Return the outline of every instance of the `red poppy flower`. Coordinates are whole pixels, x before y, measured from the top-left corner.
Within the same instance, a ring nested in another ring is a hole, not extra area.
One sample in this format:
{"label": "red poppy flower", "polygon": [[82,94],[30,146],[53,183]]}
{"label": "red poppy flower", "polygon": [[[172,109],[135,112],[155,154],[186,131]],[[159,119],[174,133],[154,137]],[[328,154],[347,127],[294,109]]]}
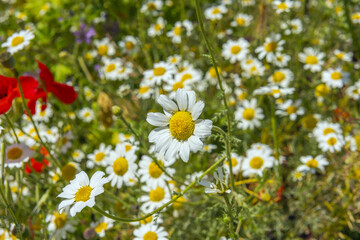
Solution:
{"label": "red poppy flower", "polygon": [[47,92],[51,92],[52,93],[62,102],[66,104],[70,104],[74,102],[75,101],[77,97],[77,93],[75,91],[73,87],[65,84],[55,82],[53,76],[47,67],[42,63],[38,61],[38,65],[40,69],[40,78],[42,82],[45,87]]}
{"label": "red poppy flower", "polygon": [[38,99],[42,99],[43,103],[42,109],[43,111],[46,107],[46,103],[47,97],[45,92],[43,89],[39,88],[39,84],[37,80],[30,76],[22,76],[18,79],[20,79],[21,85],[24,93],[24,97],[29,100],[27,103],[27,105],[31,113],[31,114],[35,114],[36,111],[35,106],[36,106],[36,102]]}
{"label": "red poppy flower", "polygon": [[17,80],[14,78],[5,77],[0,75],[0,115],[6,113],[10,108],[12,104],[13,99],[16,97],[18,93],[17,88]]}
{"label": "red poppy flower", "polygon": [[42,173],[45,167],[48,166],[49,166],[49,162],[45,159],[41,162],[36,161],[34,158],[31,158],[30,160],[31,168],[28,164],[27,162],[25,165],[25,172],[29,174],[33,172],[31,171],[34,170],[39,173]]}

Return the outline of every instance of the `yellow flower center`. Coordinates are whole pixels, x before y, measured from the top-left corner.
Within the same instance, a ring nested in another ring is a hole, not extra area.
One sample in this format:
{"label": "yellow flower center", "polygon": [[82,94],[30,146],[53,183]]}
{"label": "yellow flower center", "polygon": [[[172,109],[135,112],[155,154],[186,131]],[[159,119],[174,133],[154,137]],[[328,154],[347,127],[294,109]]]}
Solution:
{"label": "yellow flower center", "polygon": [[153,2],[149,2],[147,5],[148,10],[156,10],[156,6]]}
{"label": "yellow flower center", "polygon": [[162,27],[161,26],[160,24],[155,24],[154,27],[155,31],[160,31]]}
{"label": "yellow flower center", "polygon": [[132,50],[134,47],[135,46],[133,42],[129,41],[128,41],[126,42],[125,43],[125,48],[129,50]]}
{"label": "yellow flower center", "polygon": [[302,172],[296,172],[294,176],[296,179],[300,179],[302,176],[303,175]]}
{"label": "yellow flower center", "polygon": [[155,76],[161,76],[165,74],[166,70],[165,68],[161,67],[156,67],[158,68],[154,68],[153,73]]}
{"label": "yellow flower center", "polygon": [[[216,72],[214,67],[212,67],[209,69],[209,73],[212,78],[216,78],[217,77]],[[218,70],[219,74],[221,74],[221,70],[219,67]]]}
{"label": "yellow flower center", "polygon": [[150,223],[152,222],[153,218],[154,217],[150,216],[149,217],[140,221],[141,224],[145,224]]}
{"label": "yellow flower center", "polygon": [[317,168],[318,167],[318,163],[316,159],[312,159],[306,162],[306,166],[308,166],[310,168]]}
{"label": "yellow flower center", "polygon": [[100,45],[102,46],[99,46],[97,50],[99,55],[103,55],[102,56],[107,54],[108,50],[108,46],[104,45]]}
{"label": "yellow flower center", "polygon": [[330,133],[334,133],[335,132],[334,129],[330,128],[326,128],[323,130],[323,134],[326,135]]}
{"label": "yellow flower center", "polygon": [[42,117],[44,117],[46,113],[45,111],[42,111],[38,114]]}
{"label": "yellow flower center", "polygon": [[181,141],[186,140],[193,134],[195,127],[195,122],[194,122],[190,113],[185,111],[177,111],[171,118],[169,122],[169,128],[171,133],[176,139]]}
{"label": "yellow flower center", "polygon": [[277,43],[275,42],[269,42],[271,43],[267,43],[265,46],[265,51],[268,52],[273,52],[275,51],[277,47]]}
{"label": "yellow flower center", "polygon": [[281,10],[286,10],[287,8],[287,4],[285,3],[281,3],[277,5],[277,8]]}
{"label": "yellow flower center", "polygon": [[14,37],[11,42],[11,46],[14,47],[15,47],[24,42],[24,37],[20,36],[16,36],[18,37]]}
{"label": "yellow flower center", "polygon": [[176,26],[178,27],[175,27],[173,31],[175,32],[173,33],[177,36],[180,36],[181,34],[181,26]]}
{"label": "yellow flower center", "polygon": [[101,162],[105,157],[106,156],[105,153],[101,152],[95,154],[95,159],[93,159],[97,162]]}
{"label": "yellow flower center", "polygon": [[254,109],[250,108],[246,108],[243,112],[243,118],[250,121],[251,120],[254,118],[255,114],[255,113]]}
{"label": "yellow flower center", "polygon": [[60,213],[54,213],[54,223],[56,227],[56,229],[60,229],[64,227],[66,223],[67,219],[67,215],[64,213],[58,214]]}
{"label": "yellow flower center", "polygon": [[132,145],[125,145],[125,148],[126,152],[130,151],[132,149]]}
{"label": "yellow flower center", "polygon": [[179,81],[181,82],[177,82],[173,84],[173,91],[177,91],[175,90],[180,89],[184,88],[184,86],[183,82]]}
{"label": "yellow flower center", "polygon": [[75,200],[75,202],[83,201],[84,202],[88,201],[90,198],[91,193],[93,189],[89,186],[84,186],[82,187],[76,192],[74,200]]}
{"label": "yellow flower center", "polygon": [[94,229],[96,233],[99,233],[107,229],[107,223],[103,222],[102,222],[98,224]]}
{"label": "yellow flower center", "polygon": [[273,89],[272,92],[273,95],[278,94],[279,94],[282,92],[278,89]]}
{"label": "yellow flower center", "polygon": [[336,53],[336,57],[340,59],[343,59],[344,55],[345,54],[341,52],[337,54]]}
{"label": "yellow flower center", "polygon": [[248,94],[247,92],[244,92],[240,94],[239,93],[238,98],[240,100],[245,100],[247,98]]}
{"label": "yellow flower center", "polygon": [[334,137],[332,137],[328,139],[327,142],[330,146],[332,146],[336,144],[337,143],[337,139]]}
{"label": "yellow flower center", "polygon": [[302,123],[303,127],[308,128],[306,129],[311,129],[315,128],[316,125],[318,121],[317,120],[314,116],[310,115],[309,116],[305,116],[302,120]]}
{"label": "yellow flower center", "polygon": [[331,72],[331,77],[333,80],[337,80],[341,79],[342,75],[340,72],[333,72],[332,74]]}
{"label": "yellow flower center", "polygon": [[221,13],[220,9],[218,8],[214,8],[212,11],[213,14],[215,15]]}
{"label": "yellow flower center", "polygon": [[285,74],[280,71],[276,71],[273,75],[272,78],[273,76],[273,81],[277,83],[281,83],[285,78],[286,77]]}
{"label": "yellow flower center", "polygon": [[184,82],[189,79],[192,79],[192,75],[187,73],[183,75],[181,79],[182,82]]}
{"label": "yellow flower center", "polygon": [[235,55],[236,54],[237,54],[241,51],[241,47],[237,46],[233,46],[231,49],[231,53]]}
{"label": "yellow flower center", "polygon": [[314,65],[312,64],[317,64],[318,62],[318,60],[316,56],[310,55],[306,57],[305,62],[307,64]]}
{"label": "yellow flower center", "polygon": [[239,26],[243,26],[246,22],[243,18],[237,18],[236,21]]}
{"label": "yellow flower center", "polygon": [[297,109],[295,106],[291,105],[292,106],[289,106],[286,110],[289,115],[295,113],[296,113]]}
{"label": "yellow flower center", "polygon": [[151,201],[154,202],[158,202],[162,200],[165,196],[165,192],[163,188],[159,187],[158,187],[154,190],[150,190],[149,196]]}
{"label": "yellow flower center", "polygon": [[115,174],[119,176],[123,176],[128,170],[128,162],[126,158],[120,157],[115,160],[113,164],[113,170]]}
{"label": "yellow flower center", "polygon": [[[150,176],[153,178],[159,178],[162,174],[163,172],[155,162],[151,162],[151,164],[150,164],[148,169],[149,171]],[[160,161],[159,163],[161,163]]]}
{"label": "yellow flower center", "polygon": [[23,153],[22,149],[21,149],[17,147],[14,147],[10,149],[7,153],[7,158],[10,160],[15,160],[21,157]]}
{"label": "yellow flower center", "polygon": [[[238,162],[237,162],[236,158],[231,158],[232,167],[236,166]],[[226,163],[224,164],[229,165],[229,162],[227,161],[224,162]]]}
{"label": "yellow flower center", "polygon": [[263,165],[264,162],[262,158],[257,156],[253,158],[250,161],[250,167],[254,169],[260,169]]}
{"label": "yellow flower center", "polygon": [[352,19],[355,20],[360,20],[360,14],[356,13],[352,15]]}
{"label": "yellow flower center", "polygon": [[68,162],[70,163],[68,163],[61,169],[62,177],[67,181],[69,181],[74,179],[77,171],[76,167],[74,163]]}
{"label": "yellow flower center", "polygon": [[138,91],[140,93],[138,94],[143,94],[148,92],[150,89],[150,87],[144,86],[142,87],[140,87]]}
{"label": "yellow flower center", "polygon": [[318,97],[325,96],[329,94],[330,92],[329,86],[328,88],[325,84],[319,84],[315,89],[315,95]]}
{"label": "yellow flower center", "polygon": [[[176,210],[178,210],[182,208],[183,204],[186,200],[183,196],[179,197],[173,204],[173,208]],[[176,196],[173,196],[174,199]]]}
{"label": "yellow flower center", "polygon": [[151,231],[147,232],[145,235],[144,233],[143,240],[157,240],[158,238],[157,234],[154,232]]}
{"label": "yellow flower center", "polygon": [[113,63],[106,66],[106,72],[108,73],[114,71],[116,69],[116,65]]}

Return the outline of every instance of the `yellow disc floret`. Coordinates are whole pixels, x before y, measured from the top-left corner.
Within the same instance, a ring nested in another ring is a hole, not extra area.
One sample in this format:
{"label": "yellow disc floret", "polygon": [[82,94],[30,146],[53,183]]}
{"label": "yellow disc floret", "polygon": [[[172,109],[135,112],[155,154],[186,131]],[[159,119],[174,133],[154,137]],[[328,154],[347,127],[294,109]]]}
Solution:
{"label": "yellow disc floret", "polygon": [[14,37],[11,42],[11,46],[14,47],[15,47],[24,42],[24,37],[18,36],[16,37]]}
{"label": "yellow disc floret", "polygon": [[264,162],[262,158],[257,156],[253,158],[250,161],[250,167],[254,169],[260,169],[263,165]]}
{"label": "yellow disc floret", "polygon": [[119,176],[123,176],[128,170],[128,161],[124,157],[120,157],[115,160],[113,164],[113,170],[115,174]]}
{"label": "yellow disc floret", "polygon": [[90,199],[91,193],[93,189],[89,186],[84,186],[82,187],[76,192],[74,200],[75,200],[75,202],[83,201],[84,202],[88,201]]}
{"label": "yellow disc floret", "polygon": [[158,187],[154,190],[150,190],[149,196],[151,201],[154,202],[158,202],[162,200],[165,196],[165,192],[163,188],[159,187]]}
{"label": "yellow disc floret", "polygon": [[254,109],[250,108],[246,108],[243,112],[243,118],[249,121],[253,119],[255,115],[255,113]]}
{"label": "yellow disc floret", "polygon": [[23,153],[22,149],[21,149],[17,147],[14,147],[10,149],[7,153],[7,155],[6,153],[8,159],[11,160],[15,160],[21,157]]}
{"label": "yellow disc floret", "polygon": [[150,176],[153,178],[159,178],[162,174],[163,172],[155,162],[151,162],[151,164],[150,164],[148,169],[149,171]]}
{"label": "yellow disc floret", "polygon": [[169,122],[169,128],[172,135],[174,137],[178,140],[181,141],[187,140],[193,134],[195,127],[195,122],[194,122],[190,113],[185,111],[177,111],[171,118]]}

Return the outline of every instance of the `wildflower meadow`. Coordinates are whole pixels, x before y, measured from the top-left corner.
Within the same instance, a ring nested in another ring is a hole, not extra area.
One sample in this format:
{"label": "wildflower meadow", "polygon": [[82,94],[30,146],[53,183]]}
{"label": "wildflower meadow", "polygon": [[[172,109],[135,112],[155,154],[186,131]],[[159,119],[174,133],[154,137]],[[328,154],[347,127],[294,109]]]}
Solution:
{"label": "wildflower meadow", "polygon": [[81,1],[59,0],[0,0],[0,240],[31,239],[205,240],[270,239],[309,240],[360,239],[360,0],[85,0]]}

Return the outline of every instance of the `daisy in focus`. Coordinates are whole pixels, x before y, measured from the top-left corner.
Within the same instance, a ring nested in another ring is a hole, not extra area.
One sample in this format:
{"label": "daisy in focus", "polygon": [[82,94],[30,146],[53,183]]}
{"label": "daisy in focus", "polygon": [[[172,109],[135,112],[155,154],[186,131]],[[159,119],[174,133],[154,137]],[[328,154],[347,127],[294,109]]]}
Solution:
{"label": "daisy in focus", "polygon": [[246,151],[246,156],[244,159],[242,167],[243,175],[245,176],[249,176],[254,174],[257,175],[262,176],[265,169],[266,168],[270,168],[275,164],[276,160],[268,151],[265,151],[261,149],[250,149]]}
{"label": "daisy in focus", "polygon": [[98,195],[103,193],[104,191],[103,185],[109,182],[109,179],[102,177],[106,174],[104,172],[98,171],[94,173],[90,180],[87,174],[83,171],[76,175],[75,179],[69,182],[71,183],[63,188],[63,192],[56,197],[65,198],[58,206],[59,212],[61,215],[65,208],[72,205],[70,209],[70,215],[73,217],[84,208],[87,206],[92,208],[95,204],[95,197]]}
{"label": "daisy in focus", "polygon": [[324,63],[323,59],[325,56],[325,54],[314,49],[315,48],[308,47],[306,48],[305,48],[303,53],[299,53],[299,58],[301,62],[305,64],[304,67],[305,70],[309,70],[312,72],[317,72],[321,71],[321,68]]}
{"label": "daisy in focus", "polygon": [[160,207],[166,203],[171,200],[170,192],[168,187],[159,187],[161,186],[152,187],[145,185],[140,188],[147,194],[140,197],[139,200],[142,204],[140,208],[144,213],[149,213]]}
{"label": "daisy in focus", "polygon": [[249,102],[249,100],[244,100],[241,104],[242,106],[237,109],[235,113],[235,120],[240,121],[237,126],[242,129],[246,130],[247,129],[253,130],[255,127],[259,127],[260,125],[260,120],[264,119],[263,109],[257,107],[257,100],[252,98]]}
{"label": "daisy in focus", "polygon": [[249,51],[248,48],[250,44],[249,43],[249,42],[242,38],[241,38],[236,41],[230,40],[225,43],[222,48],[222,56],[224,56],[224,58],[230,61],[230,63],[240,62],[241,61],[245,58]]}
{"label": "daisy in focus", "polygon": [[198,119],[205,105],[203,101],[196,101],[195,92],[178,89],[175,96],[176,103],[164,95],[160,95],[158,102],[164,109],[164,113],[148,113],[147,120],[150,124],[158,127],[149,134],[149,141],[155,143],[156,151],[164,155],[166,159],[172,158],[178,152],[181,158],[186,163],[189,159],[190,151],[196,152],[202,150],[203,144],[201,140],[211,134],[212,122],[211,120],[204,120]]}
{"label": "daisy in focus", "polygon": [[7,40],[7,41],[2,44],[1,47],[6,47],[8,52],[12,54],[16,53],[17,52],[30,44],[30,39],[31,41],[34,37],[34,35],[32,31],[30,30],[23,30],[19,32],[12,34]]}

